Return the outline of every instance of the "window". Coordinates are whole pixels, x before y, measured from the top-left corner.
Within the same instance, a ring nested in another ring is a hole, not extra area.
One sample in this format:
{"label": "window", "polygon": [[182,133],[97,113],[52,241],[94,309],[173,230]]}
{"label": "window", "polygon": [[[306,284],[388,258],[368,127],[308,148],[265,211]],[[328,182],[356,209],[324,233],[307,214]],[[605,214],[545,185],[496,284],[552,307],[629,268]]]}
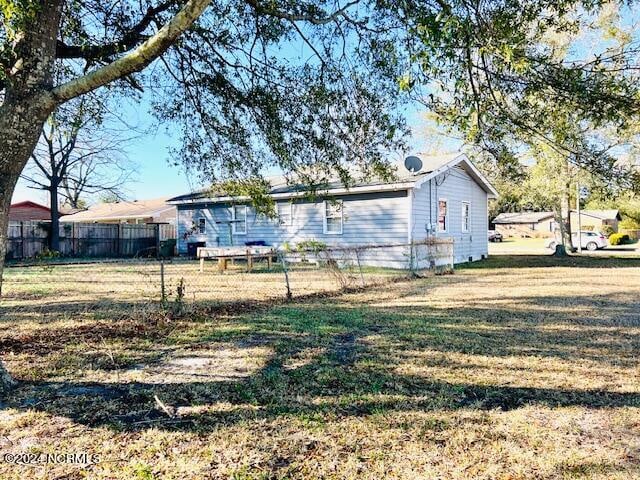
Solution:
{"label": "window", "polygon": [[243,235],[247,233],[247,209],[246,205],[235,205],[232,209],[232,230],[233,234],[239,235]]}
{"label": "window", "polygon": [[277,204],[277,210],[278,220],[280,225],[292,225],[293,221],[293,204],[290,202],[282,202]]}
{"label": "window", "polygon": [[206,232],[206,219],[204,218],[199,218],[198,223],[197,229],[199,234],[205,234]]}
{"label": "window", "polygon": [[438,232],[446,232],[448,227],[448,217],[447,219],[448,214],[447,199],[440,199],[438,202]]}
{"label": "window", "polygon": [[470,226],[470,203],[468,202],[463,202],[462,205],[462,232],[469,232]]}
{"label": "window", "polygon": [[342,234],[343,228],[343,205],[341,200],[336,201],[324,201],[324,228],[323,230],[325,234]]}

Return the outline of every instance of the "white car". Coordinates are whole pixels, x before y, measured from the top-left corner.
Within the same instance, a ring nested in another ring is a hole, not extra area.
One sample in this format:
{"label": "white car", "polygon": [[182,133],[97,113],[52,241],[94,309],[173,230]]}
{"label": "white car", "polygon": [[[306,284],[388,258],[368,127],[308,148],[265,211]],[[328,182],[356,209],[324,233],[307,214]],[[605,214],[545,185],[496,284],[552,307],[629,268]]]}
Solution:
{"label": "white car", "polygon": [[[601,232],[587,231],[581,231],[581,247],[590,251],[593,251],[604,248],[608,245],[607,239]],[[554,250],[558,242],[556,239],[551,239],[547,244],[547,248]],[[575,247],[579,239],[577,232],[572,232],[572,241]]]}

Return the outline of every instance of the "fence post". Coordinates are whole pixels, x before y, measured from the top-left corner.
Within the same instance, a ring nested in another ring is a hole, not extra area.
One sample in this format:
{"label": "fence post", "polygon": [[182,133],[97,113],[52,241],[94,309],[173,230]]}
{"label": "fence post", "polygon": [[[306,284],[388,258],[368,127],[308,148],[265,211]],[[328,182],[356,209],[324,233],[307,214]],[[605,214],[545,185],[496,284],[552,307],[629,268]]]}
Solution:
{"label": "fence post", "polygon": [[155,224],[155,226],[156,254],[157,258],[160,258],[160,224]]}
{"label": "fence post", "polygon": [[161,299],[162,303],[166,303],[166,297],[165,282],[164,265],[164,261],[162,258],[160,261],[160,265],[161,295]]}
{"label": "fence post", "polygon": [[365,288],[365,281],[361,264],[359,253],[359,249],[355,247],[355,253],[361,281],[361,286]]}
{"label": "fence post", "polygon": [[116,235],[116,255],[117,257],[121,256],[121,250],[122,252],[121,243],[121,227],[120,223],[117,224]]}
{"label": "fence post", "polygon": [[287,292],[286,295],[287,300],[291,300],[292,298],[292,294],[291,292],[289,280],[287,267],[285,258],[283,254],[279,252],[278,255],[280,258],[282,265],[284,273]]}
{"label": "fence post", "polygon": [[409,266],[410,276],[414,277],[415,275],[416,277],[415,266],[415,245],[413,240],[412,240],[409,245],[410,252],[409,257]]}
{"label": "fence post", "polygon": [[25,248],[24,241],[25,243],[24,236],[24,222],[22,221],[21,220],[20,225],[21,253],[21,259],[25,259]]}

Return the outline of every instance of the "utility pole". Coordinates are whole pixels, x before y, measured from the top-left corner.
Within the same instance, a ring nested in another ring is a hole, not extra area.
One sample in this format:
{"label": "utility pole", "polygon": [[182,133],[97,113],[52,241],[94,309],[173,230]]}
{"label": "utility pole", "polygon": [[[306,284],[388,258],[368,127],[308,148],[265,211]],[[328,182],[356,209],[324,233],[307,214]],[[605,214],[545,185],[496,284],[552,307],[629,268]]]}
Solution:
{"label": "utility pole", "polygon": [[[577,223],[577,237],[578,243],[577,250],[578,248],[578,253],[582,253],[581,223],[580,202],[581,194],[581,190],[580,183],[577,181],[576,198]],[[570,214],[569,217],[570,220]]]}

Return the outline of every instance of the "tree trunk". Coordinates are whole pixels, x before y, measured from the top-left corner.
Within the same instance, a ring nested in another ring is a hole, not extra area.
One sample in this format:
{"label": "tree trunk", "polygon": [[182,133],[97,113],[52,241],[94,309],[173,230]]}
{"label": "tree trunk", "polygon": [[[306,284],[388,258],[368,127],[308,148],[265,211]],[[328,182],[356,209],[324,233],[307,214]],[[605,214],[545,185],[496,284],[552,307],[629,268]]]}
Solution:
{"label": "tree trunk", "polygon": [[564,234],[563,241],[562,242],[569,251],[573,252],[574,248],[572,238],[571,226],[570,219],[571,208],[570,201],[570,192],[571,186],[568,181],[563,189],[561,203],[562,221],[564,228],[561,230]]}
{"label": "tree trunk", "polygon": [[59,222],[58,191],[59,185],[55,182],[52,181],[49,192],[50,194],[50,207],[51,213],[50,220],[51,220],[49,236],[49,249],[53,252],[59,252],[60,248],[59,226]]}
{"label": "tree trunk", "polygon": [[[4,267],[5,257],[8,245],[8,222],[9,210],[11,199],[19,174],[13,175],[0,175],[0,302],[2,298],[2,279]],[[0,399],[12,388],[15,383],[3,365],[2,361],[0,361]],[[5,159],[3,146],[3,138],[0,138],[0,166]]]}
{"label": "tree trunk", "polygon": [[[11,185],[15,186],[15,181],[9,182],[5,176],[0,176],[0,302],[1,300],[2,279],[4,263],[7,247],[8,214],[13,188],[8,196],[4,193]],[[0,360],[0,399],[14,386],[14,382]]]}
{"label": "tree trunk", "polygon": [[566,236],[566,231],[565,233],[566,226],[563,217],[561,202],[556,202],[554,209],[554,218],[559,230],[559,239],[557,232],[555,235],[558,242],[556,245],[554,255],[558,257],[562,257],[567,255],[567,251],[564,243]]}
{"label": "tree trunk", "polygon": [[[50,93],[61,7],[61,0],[43,0],[25,26],[24,31],[17,35],[14,49],[17,59],[16,66],[7,78],[4,98],[0,108],[0,296],[2,292],[2,277],[7,245],[7,233],[9,209],[13,193],[18,179],[37,143],[43,124],[55,105]],[[0,393],[6,393],[11,387],[13,383],[5,368],[0,365]]]}

